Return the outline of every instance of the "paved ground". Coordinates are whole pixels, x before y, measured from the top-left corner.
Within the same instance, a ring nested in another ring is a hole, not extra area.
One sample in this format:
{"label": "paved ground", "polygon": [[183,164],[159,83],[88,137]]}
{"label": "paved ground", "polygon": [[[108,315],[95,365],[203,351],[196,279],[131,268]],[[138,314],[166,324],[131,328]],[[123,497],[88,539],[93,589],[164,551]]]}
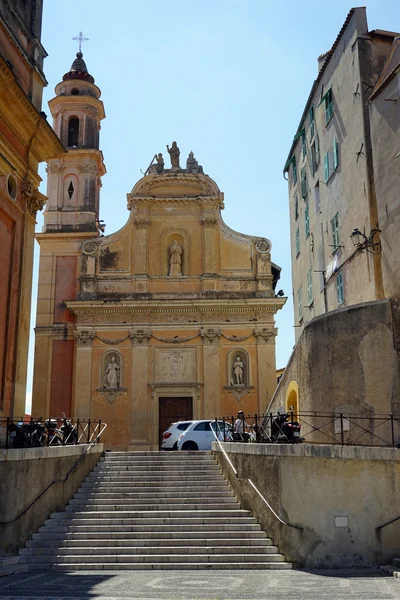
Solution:
{"label": "paved ground", "polygon": [[379,572],[362,573],[358,572],[352,573],[330,571],[308,573],[303,571],[240,571],[236,572],[216,571],[164,571],[108,572],[96,573],[83,571],[67,573],[27,573],[0,578],[0,600],[118,600],[122,599],[143,600],[393,600],[400,600],[400,581],[393,578],[380,575]]}

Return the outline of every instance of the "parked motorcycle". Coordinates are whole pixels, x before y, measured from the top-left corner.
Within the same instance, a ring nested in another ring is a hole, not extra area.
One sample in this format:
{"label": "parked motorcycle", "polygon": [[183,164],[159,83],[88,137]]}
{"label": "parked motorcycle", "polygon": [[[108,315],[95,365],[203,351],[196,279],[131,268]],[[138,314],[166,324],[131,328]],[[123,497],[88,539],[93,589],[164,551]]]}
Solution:
{"label": "parked motorcycle", "polygon": [[277,442],[302,443],[303,439],[301,436],[301,426],[297,421],[292,418],[292,413],[287,413],[279,414],[272,420],[271,431],[271,442]]}
{"label": "parked motorcycle", "polygon": [[63,444],[76,444],[78,440],[78,435],[75,427],[72,423],[71,419],[67,419],[64,415],[63,419],[63,423],[60,429],[62,433],[63,439]]}
{"label": "parked motorcycle", "polygon": [[45,423],[45,426],[47,434],[47,445],[56,445],[63,444],[63,440],[64,438],[63,433],[59,427],[58,429],[58,424],[56,419],[48,418]]}
{"label": "parked motorcycle", "polygon": [[30,422],[13,422],[9,424],[8,429],[9,442],[11,447],[16,448],[39,447],[45,445],[45,429],[40,421],[31,420]]}

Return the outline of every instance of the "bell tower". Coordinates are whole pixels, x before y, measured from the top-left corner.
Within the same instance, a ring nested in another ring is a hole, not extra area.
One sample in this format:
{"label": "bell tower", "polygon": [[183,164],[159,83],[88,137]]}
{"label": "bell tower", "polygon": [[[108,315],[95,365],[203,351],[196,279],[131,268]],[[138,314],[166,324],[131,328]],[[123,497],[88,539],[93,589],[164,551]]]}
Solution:
{"label": "bell tower", "polygon": [[101,121],[105,116],[103,104],[100,99],[101,91],[95,84],[94,78],[89,73],[81,51],[79,51],[70,69],[55,89],[56,96],[50,101],[49,105],[53,119],[53,128],[69,152],[62,158],[48,161],[47,195],[48,199],[44,215],[44,233],[98,232],[99,201],[101,178],[106,172],[102,153],[99,149],[99,134]]}

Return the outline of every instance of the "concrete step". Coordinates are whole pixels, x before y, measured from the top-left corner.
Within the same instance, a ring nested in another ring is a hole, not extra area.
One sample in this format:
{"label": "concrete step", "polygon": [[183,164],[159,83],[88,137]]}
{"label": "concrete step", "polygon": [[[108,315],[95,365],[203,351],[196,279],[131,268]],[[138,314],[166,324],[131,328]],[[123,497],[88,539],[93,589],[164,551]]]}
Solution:
{"label": "concrete step", "polygon": [[160,538],[160,534],[152,538],[147,534],[143,534],[142,538],[133,536],[129,539],[111,539],[102,539],[99,535],[96,538],[86,539],[82,537],[76,538],[66,538],[65,534],[56,539],[45,537],[36,537],[41,534],[35,534],[34,539],[28,541],[25,548],[62,548],[66,547],[73,548],[93,547],[110,548],[143,547],[154,546],[152,547],[165,546],[171,547],[192,546],[209,546],[213,547],[226,546],[266,546],[270,548],[274,548],[273,552],[278,552],[277,547],[273,545],[271,540],[266,537],[256,537],[253,533],[253,537],[227,537],[226,533],[221,537],[216,537],[210,531],[210,537],[205,536],[204,532],[201,537],[194,538],[191,534],[184,534],[184,537]]}
{"label": "concrete step", "polygon": [[128,459],[132,457],[139,457],[170,458],[172,454],[178,460],[182,460],[189,457],[195,457],[197,461],[207,457],[212,460],[214,459],[211,451],[182,451],[176,452],[160,451],[122,451],[120,452],[106,452],[104,456],[105,460],[124,459]]}
{"label": "concrete step", "polygon": [[20,564],[38,563],[39,561],[45,563],[63,563],[71,565],[77,564],[84,564],[86,560],[90,563],[137,563],[141,564],[162,562],[167,563],[178,563],[182,564],[191,562],[206,563],[210,561],[216,563],[229,561],[234,563],[239,562],[257,562],[261,563],[266,562],[276,563],[284,561],[284,556],[281,554],[252,554],[248,553],[226,554],[206,554],[201,554],[148,554],[131,554],[127,555],[105,554],[78,554],[70,555],[54,554],[35,556],[20,556]]}
{"label": "concrete step", "polygon": [[218,510],[231,509],[238,506],[235,498],[223,498],[216,502],[214,498],[197,500],[195,498],[183,499],[177,498],[174,503],[171,499],[153,498],[153,502],[150,500],[146,502],[141,499],[118,499],[113,502],[109,499],[102,500],[100,499],[91,499],[86,502],[79,499],[72,499],[66,509],[67,512],[86,511],[127,511],[131,510],[146,511],[156,511],[165,510],[170,511],[195,509],[196,510]]}
{"label": "concrete step", "polygon": [[53,514],[20,552],[20,565],[32,571],[48,569],[61,570],[150,569],[238,569],[242,568],[263,569],[289,569],[293,565],[285,562],[284,557],[248,511],[241,508],[211,453],[196,452],[176,453],[142,452],[108,453],[89,475],[64,510]]}
{"label": "concrete step", "polygon": [[[206,545],[198,546],[190,545],[184,548],[181,546],[168,546],[152,545],[145,547],[141,546],[121,547],[103,547],[96,545],[92,547],[55,547],[51,548],[41,547],[27,547],[20,549],[19,554],[25,557],[40,557],[51,562],[54,560],[54,555],[58,556],[71,557],[79,556],[84,557],[90,556],[103,557],[101,556],[114,557],[127,556],[131,557],[163,555],[173,556],[176,555],[182,555],[183,549],[186,556],[201,555],[221,555],[228,554],[233,555],[242,554],[247,550],[241,546],[237,547],[233,546],[216,546]],[[278,561],[285,559],[276,550],[274,546],[251,545],[250,552],[254,554],[262,555],[267,554],[270,560]]]}
{"label": "concrete step", "polygon": [[[88,476],[85,481],[92,483],[105,483],[109,482],[113,484],[129,483],[134,486],[143,487],[155,483],[158,485],[178,485],[182,482],[183,476],[164,474],[161,472],[158,474],[144,474],[143,476],[129,475],[118,476],[93,474]],[[190,485],[194,484],[207,486],[209,482],[215,484],[224,482],[225,480],[222,476],[217,474],[218,475],[210,475],[206,477],[196,476],[185,476],[184,478],[186,485]]]}
{"label": "concrete step", "polygon": [[105,563],[63,564],[56,562],[52,564],[44,563],[40,561],[31,563],[28,565],[29,570],[34,572],[51,570],[54,571],[82,571],[80,570],[89,571],[115,570],[119,571],[124,570],[208,570],[213,569],[218,570],[231,570],[235,571],[242,570],[288,570],[292,569],[292,564],[287,562],[245,562],[228,560],[224,563],[211,560],[209,562],[175,563],[166,562],[129,564],[125,563]]}
{"label": "concrete step", "polygon": [[[95,493],[108,492],[123,493],[127,492],[150,493],[162,493],[177,492],[177,484],[173,485],[153,483],[148,482],[146,486],[134,486],[129,482],[117,482],[114,484],[110,482],[103,482],[93,483],[84,481],[78,491],[78,493]],[[178,489],[183,493],[208,493],[205,489],[204,485],[199,485],[197,481],[197,484],[181,484]],[[223,480],[213,483],[207,483],[207,489],[211,493],[229,490],[232,491],[227,482]]]}
{"label": "concrete step", "polygon": [[400,567],[399,567],[392,564],[388,564],[390,565],[384,565],[380,566],[380,570],[387,575],[389,575],[400,579]]}
{"label": "concrete step", "polygon": [[179,494],[179,498],[188,498],[195,495],[198,498],[215,498],[234,497],[233,492],[227,485],[223,485],[214,490],[210,489],[204,492],[204,487],[194,488],[179,488],[179,490],[173,487],[165,488],[158,488],[144,491],[143,490],[120,488],[116,489],[109,488],[109,490],[105,489],[95,489],[87,487],[81,488],[76,492],[74,498],[97,498],[101,499],[106,498],[152,498],[160,496],[165,499],[170,498],[176,498]]}
{"label": "concrete step", "polygon": [[194,519],[203,519],[208,518],[219,519],[246,518],[251,518],[251,512],[241,509],[228,509],[224,507],[220,509],[207,508],[205,509],[197,509],[180,510],[142,510],[144,511],[130,509],[117,511],[113,510],[91,511],[68,511],[57,513],[52,513],[49,519],[66,519],[81,520],[96,519],[99,523],[109,519],[117,520],[138,519],[185,519],[191,521]]}
{"label": "concrete step", "polygon": [[116,523],[112,520],[107,524],[103,523],[99,524],[88,519],[83,525],[81,521],[59,520],[48,520],[45,525],[39,529],[39,533],[59,533],[63,532],[73,534],[91,535],[96,536],[107,534],[112,536],[119,535],[123,536],[130,533],[156,532],[161,534],[174,532],[181,533],[192,533],[196,532],[205,534],[211,532],[215,534],[229,532],[238,532],[242,535],[256,531],[261,531],[260,526],[255,520],[249,523],[247,520],[233,519],[223,522],[211,519],[206,520],[202,519],[195,519],[200,522],[187,521],[183,523],[181,519],[171,521],[167,524],[162,518],[155,529],[154,522],[149,523],[142,520],[137,520],[132,523],[126,524]]}

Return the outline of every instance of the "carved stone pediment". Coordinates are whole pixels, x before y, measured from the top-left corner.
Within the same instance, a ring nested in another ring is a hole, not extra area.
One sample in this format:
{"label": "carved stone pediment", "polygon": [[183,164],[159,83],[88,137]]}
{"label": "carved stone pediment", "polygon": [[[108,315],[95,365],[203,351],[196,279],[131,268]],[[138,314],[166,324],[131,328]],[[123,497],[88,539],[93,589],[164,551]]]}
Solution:
{"label": "carved stone pediment", "polygon": [[[181,190],[180,196],[191,196],[206,195],[217,196],[221,193],[216,183],[208,176],[201,174],[192,174],[182,171],[176,172],[167,172],[160,175],[158,174],[147,175],[137,182],[129,196],[161,196],[176,195],[176,189]],[[168,188],[175,191],[168,195]],[[185,188],[192,191],[188,194]]]}

